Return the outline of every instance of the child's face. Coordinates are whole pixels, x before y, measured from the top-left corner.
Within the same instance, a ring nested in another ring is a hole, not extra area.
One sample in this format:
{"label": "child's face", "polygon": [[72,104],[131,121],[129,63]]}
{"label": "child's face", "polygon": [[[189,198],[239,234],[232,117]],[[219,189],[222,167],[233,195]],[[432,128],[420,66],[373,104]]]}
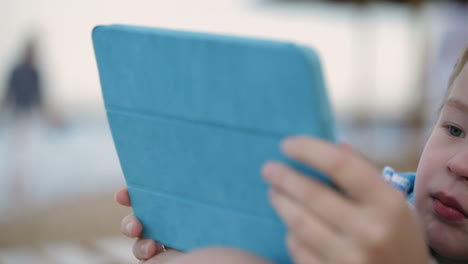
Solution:
{"label": "child's face", "polygon": [[456,259],[468,259],[468,64],[466,64],[462,71],[452,85],[450,93],[441,111],[439,118],[425,147],[418,167],[415,191],[415,205],[417,212],[421,219],[430,246],[439,254]]}

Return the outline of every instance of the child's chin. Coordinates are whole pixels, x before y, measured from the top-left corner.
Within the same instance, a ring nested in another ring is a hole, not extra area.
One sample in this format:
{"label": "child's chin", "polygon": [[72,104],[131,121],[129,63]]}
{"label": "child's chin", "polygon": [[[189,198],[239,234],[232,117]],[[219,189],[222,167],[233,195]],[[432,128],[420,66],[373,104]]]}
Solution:
{"label": "child's chin", "polygon": [[434,237],[430,238],[429,245],[430,243],[431,247],[436,253],[438,255],[448,259],[462,261],[468,261],[468,251],[466,250],[468,246],[468,236],[463,242],[455,243],[456,241],[453,240],[453,236],[449,239],[442,237],[440,232],[437,238]]}

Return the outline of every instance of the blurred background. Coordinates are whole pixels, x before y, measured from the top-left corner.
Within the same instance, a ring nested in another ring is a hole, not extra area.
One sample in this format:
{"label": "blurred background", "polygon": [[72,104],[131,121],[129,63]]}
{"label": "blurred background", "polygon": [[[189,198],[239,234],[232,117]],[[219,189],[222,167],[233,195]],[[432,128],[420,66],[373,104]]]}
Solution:
{"label": "blurred background", "polygon": [[124,182],[105,116],[91,39],[91,30],[95,25],[119,23],[230,34],[291,41],[314,47],[321,56],[326,80],[337,120],[340,138],[348,142],[380,166],[389,165],[401,171],[415,170],[420,152],[436,114],[453,64],[464,43],[468,41],[468,7],[464,1],[400,1],[228,0],[169,1],[157,0],[127,1],[123,0],[77,1],[37,0],[0,0],[1,34],[0,55],[0,263],[120,263],[135,263],[131,250],[132,240],[122,237],[119,232],[120,219],[131,211],[114,204],[112,194]]}

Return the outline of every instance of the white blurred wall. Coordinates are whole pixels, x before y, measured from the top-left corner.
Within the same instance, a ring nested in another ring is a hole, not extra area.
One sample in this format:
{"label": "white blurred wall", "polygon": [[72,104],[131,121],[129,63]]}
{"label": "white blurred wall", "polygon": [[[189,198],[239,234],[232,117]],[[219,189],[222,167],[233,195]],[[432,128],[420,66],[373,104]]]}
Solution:
{"label": "white blurred wall", "polygon": [[424,35],[424,16],[419,17],[401,6],[387,5],[374,5],[364,10],[348,5],[334,5],[319,3],[279,3],[257,0],[200,0],[196,1],[180,0],[141,0],[137,1],[119,0],[80,1],[60,0],[0,0],[0,32],[2,40],[0,44],[0,89],[5,82],[5,78],[16,57],[27,32],[37,30],[40,36],[41,59],[48,96],[54,105],[66,111],[73,109],[94,109],[98,112],[102,112],[101,96],[90,36],[92,28],[98,24],[121,23],[235,34],[248,36],[263,37],[295,41],[315,47],[321,55],[335,108],[340,116],[356,112],[371,112],[397,118],[410,108],[419,91],[415,87],[419,77]]}

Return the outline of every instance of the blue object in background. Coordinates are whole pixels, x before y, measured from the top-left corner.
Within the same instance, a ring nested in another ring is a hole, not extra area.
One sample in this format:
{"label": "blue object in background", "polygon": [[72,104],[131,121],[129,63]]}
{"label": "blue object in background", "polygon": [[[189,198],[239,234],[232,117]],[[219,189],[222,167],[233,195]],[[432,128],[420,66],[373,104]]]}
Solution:
{"label": "blue object in background", "polygon": [[[144,226],[143,235],[180,250],[186,251],[206,246],[221,245],[235,247],[253,252],[279,263],[291,263],[285,244],[285,227],[269,204],[267,197],[268,186],[260,177],[260,168],[266,160],[281,160],[305,171],[286,159],[279,151],[279,142],[289,134],[305,134],[335,142],[334,124],[318,57],[313,50],[293,44],[276,41],[121,25],[97,26],[92,33],[105,105],[114,141],[130,194],[133,210]],[[313,170],[306,168],[312,175],[331,185],[327,178]]]}

